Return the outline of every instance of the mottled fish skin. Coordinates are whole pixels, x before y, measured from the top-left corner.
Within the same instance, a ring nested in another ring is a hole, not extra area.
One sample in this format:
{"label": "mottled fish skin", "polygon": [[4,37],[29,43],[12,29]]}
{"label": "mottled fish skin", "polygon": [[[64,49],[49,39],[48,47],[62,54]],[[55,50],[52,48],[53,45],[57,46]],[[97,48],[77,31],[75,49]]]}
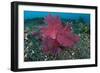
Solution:
{"label": "mottled fish skin", "polygon": [[80,39],[80,37],[72,32],[72,28],[71,25],[62,26],[64,25],[61,23],[61,20],[59,16],[55,16],[49,15],[47,17],[46,16],[44,20],[46,24],[47,22],[48,26],[46,27],[42,27],[40,30],[41,33],[40,33],[42,37],[41,37],[43,44],[43,52],[47,54],[53,54],[51,55],[58,54],[59,54],[61,50],[62,49],[58,46],[69,47],[70,48],[74,46]]}

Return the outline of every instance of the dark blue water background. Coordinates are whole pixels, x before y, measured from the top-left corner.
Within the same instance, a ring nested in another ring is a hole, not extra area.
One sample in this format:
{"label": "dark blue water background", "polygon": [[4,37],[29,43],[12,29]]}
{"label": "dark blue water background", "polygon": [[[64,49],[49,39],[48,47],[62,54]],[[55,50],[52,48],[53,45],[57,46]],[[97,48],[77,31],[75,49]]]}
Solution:
{"label": "dark blue water background", "polygon": [[57,12],[44,12],[30,11],[24,11],[24,18],[25,20],[30,19],[43,17],[43,18],[47,16],[49,14],[56,16],[59,16],[60,18],[69,19],[75,19],[76,20],[80,18],[81,16],[85,22],[89,24],[90,24],[90,14],[87,14],[83,12],[84,13],[71,13]]}

